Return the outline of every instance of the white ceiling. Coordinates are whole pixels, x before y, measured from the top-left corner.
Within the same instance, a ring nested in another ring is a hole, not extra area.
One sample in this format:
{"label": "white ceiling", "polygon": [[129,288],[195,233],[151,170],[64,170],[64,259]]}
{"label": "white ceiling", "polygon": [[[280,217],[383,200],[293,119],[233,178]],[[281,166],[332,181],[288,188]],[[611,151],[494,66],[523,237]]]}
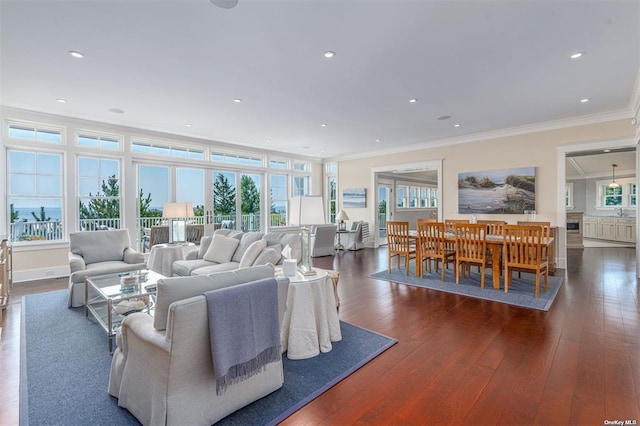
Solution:
{"label": "white ceiling", "polygon": [[616,176],[636,176],[636,170],[635,150],[625,150],[625,151],[605,153],[584,153],[572,154],[566,158],[566,170],[565,175],[567,179],[594,178],[612,178],[613,170],[612,164],[616,164]]}
{"label": "white ceiling", "polygon": [[[640,1],[480,1],[326,0],[274,1],[241,0],[235,9],[220,9],[206,0],[146,0],[22,1],[0,0],[0,101],[2,105],[323,158],[370,153],[539,123],[604,114],[630,118],[633,114],[632,95],[640,64]],[[85,59],[73,59],[66,53],[72,49],[85,53]],[[585,57],[570,61],[569,54],[585,50]],[[322,55],[327,49],[337,53],[331,60]],[[107,111],[114,108],[125,110],[122,115]],[[453,117],[448,120],[436,120],[445,114]]]}

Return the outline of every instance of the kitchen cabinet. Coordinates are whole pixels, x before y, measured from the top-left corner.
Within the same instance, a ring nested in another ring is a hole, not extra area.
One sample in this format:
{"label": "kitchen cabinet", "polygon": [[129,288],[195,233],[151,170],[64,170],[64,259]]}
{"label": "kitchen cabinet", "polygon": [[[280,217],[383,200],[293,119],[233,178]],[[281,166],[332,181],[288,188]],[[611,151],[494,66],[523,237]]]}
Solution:
{"label": "kitchen cabinet", "polygon": [[585,216],[583,221],[584,231],[583,233],[585,238],[591,238],[630,243],[636,243],[636,218],[632,217],[607,217]]}

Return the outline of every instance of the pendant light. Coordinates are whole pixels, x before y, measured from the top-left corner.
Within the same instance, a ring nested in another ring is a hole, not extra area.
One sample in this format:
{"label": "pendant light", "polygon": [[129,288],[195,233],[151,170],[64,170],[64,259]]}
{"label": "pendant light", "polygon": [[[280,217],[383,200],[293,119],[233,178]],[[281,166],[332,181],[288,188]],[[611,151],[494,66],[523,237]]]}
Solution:
{"label": "pendant light", "polygon": [[615,168],[619,165],[615,164],[612,164],[612,182],[607,186],[610,188],[616,188],[620,186],[615,180]]}

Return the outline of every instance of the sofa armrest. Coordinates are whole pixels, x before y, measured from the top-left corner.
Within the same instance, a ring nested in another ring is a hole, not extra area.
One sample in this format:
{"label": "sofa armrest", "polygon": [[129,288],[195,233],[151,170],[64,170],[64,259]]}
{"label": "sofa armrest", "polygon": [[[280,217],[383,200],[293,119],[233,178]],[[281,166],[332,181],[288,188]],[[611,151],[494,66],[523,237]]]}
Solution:
{"label": "sofa armrest", "polygon": [[129,247],[125,249],[124,254],[124,262],[130,264],[144,263],[145,262],[144,255],[143,253],[137,251],[130,247]]}
{"label": "sofa armrest", "polygon": [[86,264],[83,257],[77,254],[76,254],[69,252],[68,256],[69,260],[70,272],[72,274],[75,272],[85,270],[86,268]]}
{"label": "sofa armrest", "polygon": [[195,249],[188,252],[185,257],[185,260],[195,260],[199,259],[199,249]]}
{"label": "sofa armrest", "polygon": [[146,313],[139,312],[128,315],[122,322],[122,349],[125,359],[128,351],[128,344],[129,334],[134,334],[137,338],[141,340],[162,352],[170,353],[170,342],[168,342],[163,331],[156,330],[153,326],[153,317]]}

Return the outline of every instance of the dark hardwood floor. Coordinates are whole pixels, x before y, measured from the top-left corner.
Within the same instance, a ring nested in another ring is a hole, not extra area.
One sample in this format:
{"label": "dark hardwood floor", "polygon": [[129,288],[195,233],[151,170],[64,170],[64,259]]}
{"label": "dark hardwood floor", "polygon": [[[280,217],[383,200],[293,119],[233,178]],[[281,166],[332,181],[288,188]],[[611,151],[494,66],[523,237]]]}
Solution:
{"label": "dark hardwood floor", "polygon": [[[284,424],[438,424],[501,425],[524,424],[563,425],[603,425],[605,420],[640,420],[640,314],[635,266],[635,250],[626,248],[592,248],[570,251],[566,280],[549,312],[540,312],[367,278],[370,274],[386,268],[386,249],[339,253],[336,257],[314,258],[314,266],[337,269],[340,273],[341,319],[398,339],[399,343],[287,419]],[[7,312],[0,349],[0,424],[17,424],[18,414],[20,295],[66,287],[66,279],[15,286]]]}

